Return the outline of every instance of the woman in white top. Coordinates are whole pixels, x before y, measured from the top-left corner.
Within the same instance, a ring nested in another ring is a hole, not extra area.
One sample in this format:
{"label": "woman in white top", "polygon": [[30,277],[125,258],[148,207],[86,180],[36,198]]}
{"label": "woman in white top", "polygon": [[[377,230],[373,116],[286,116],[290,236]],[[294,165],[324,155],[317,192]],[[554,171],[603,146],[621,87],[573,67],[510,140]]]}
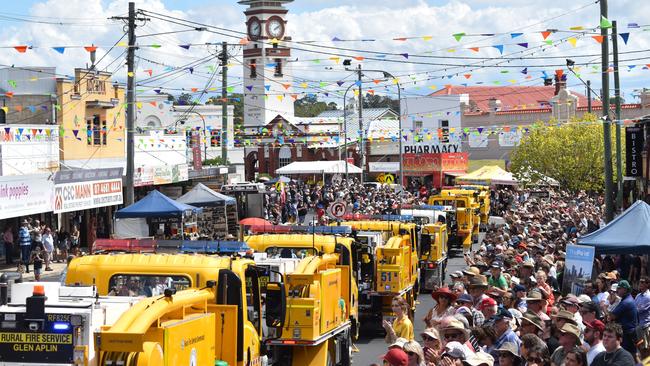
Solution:
{"label": "woman in white top", "polygon": [[436,305],[430,310],[424,320],[428,328],[437,327],[440,321],[447,316],[453,316],[455,313],[455,309],[453,305],[457,298],[457,295],[451,291],[448,287],[442,287],[431,294],[432,298],[436,301]]}

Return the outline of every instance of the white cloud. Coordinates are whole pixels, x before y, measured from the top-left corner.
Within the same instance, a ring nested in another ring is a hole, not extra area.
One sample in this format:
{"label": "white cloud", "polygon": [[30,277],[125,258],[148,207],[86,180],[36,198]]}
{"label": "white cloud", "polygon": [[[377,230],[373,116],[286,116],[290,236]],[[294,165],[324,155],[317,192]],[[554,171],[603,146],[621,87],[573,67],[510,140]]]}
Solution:
{"label": "white cloud", "polygon": [[[548,28],[567,29],[572,26],[595,26],[598,20],[598,4],[574,13],[568,11],[588,3],[584,0],[567,6],[566,1],[547,0],[542,7],[538,2],[507,0],[438,1],[434,4],[422,0],[396,1],[380,0],[362,0],[357,2],[305,0],[289,4],[288,33],[296,40],[318,40],[320,45],[394,53],[409,53],[409,63],[401,56],[387,56],[401,62],[364,61],[364,68],[384,69],[399,75],[415,74],[418,80],[426,76],[423,72],[429,71],[431,77],[459,74],[458,78],[417,82],[414,86],[482,81],[523,79],[520,69],[527,65],[563,65],[565,56],[600,53],[599,45],[588,37],[579,40],[575,49],[566,44],[529,55],[560,57],[552,60],[515,60],[503,65],[516,65],[517,68],[475,70],[468,82],[462,75],[468,69],[437,65],[418,65],[413,62],[471,65],[481,60],[440,58],[415,58],[416,54],[441,57],[500,57],[499,51],[488,46],[505,43],[504,55],[525,50],[514,43],[527,41],[531,47],[539,45],[542,38],[537,32],[511,40],[508,35],[492,37],[466,37],[457,43],[450,34],[460,32],[473,33],[530,32]],[[88,53],[82,49],[67,49],[63,56],[47,47],[95,44],[101,46],[97,56],[98,60],[122,33],[122,23],[107,20],[108,16],[125,15],[127,11],[127,0],[49,0],[33,5],[29,15],[64,19],[76,16],[84,26],[78,27],[24,23],[10,23],[0,31],[5,45],[26,44],[45,47],[20,54],[8,48],[0,52],[0,64],[57,66],[59,73],[70,74],[75,67],[83,67],[88,61]],[[236,38],[228,38],[209,32],[185,32],[138,39],[140,44],[162,43],[160,49],[142,48],[137,52],[141,57],[172,66],[182,65],[215,52],[215,47],[193,46],[189,51],[179,48],[179,44],[229,41],[236,43]],[[176,10],[161,0],[142,0],[136,4],[140,8],[238,31],[245,32],[243,7],[236,4],[226,5],[209,2],[190,9]],[[296,77],[312,80],[338,80],[350,77],[350,73],[327,59],[329,55],[294,50],[293,55],[302,60],[295,64]],[[622,19],[619,25],[625,31],[628,22],[650,24],[650,2],[623,0],[610,4],[610,18]],[[163,80],[154,84],[172,87],[204,87],[209,69],[202,66],[195,69],[195,75],[186,74],[172,81]],[[623,88],[628,91],[644,86],[650,71],[638,68],[621,72]],[[621,52],[650,48],[650,32],[633,32],[628,46],[619,41]],[[184,27],[153,19],[137,30],[139,35],[175,31]],[[295,47],[351,56],[358,55],[371,56],[361,52],[319,48],[314,45],[300,45]],[[142,70],[154,69],[154,76],[165,71],[163,66],[139,60],[139,80],[147,77]],[[100,63],[100,68],[115,60],[110,71],[124,62],[114,59],[125,49],[121,48],[113,52]],[[647,64],[646,53],[621,55],[621,60],[642,57],[632,63]],[[373,38],[376,42],[329,42],[333,36],[345,39]],[[241,67],[235,67],[230,70],[231,84],[240,84]],[[416,39],[400,42],[391,39],[403,36],[432,36],[431,40]],[[461,48],[472,46],[486,46],[478,54]],[[598,89],[599,74],[586,74]],[[122,67],[115,77],[125,80],[126,69]],[[557,40],[568,35],[561,32],[550,37]],[[303,60],[324,59],[320,64]],[[557,67],[549,66],[545,70],[550,73]],[[493,64],[499,61],[486,61],[485,64]],[[457,52],[447,52],[452,46]],[[411,80],[405,75],[401,81]],[[299,9],[312,9],[297,13]],[[532,72],[536,79],[540,74]]]}

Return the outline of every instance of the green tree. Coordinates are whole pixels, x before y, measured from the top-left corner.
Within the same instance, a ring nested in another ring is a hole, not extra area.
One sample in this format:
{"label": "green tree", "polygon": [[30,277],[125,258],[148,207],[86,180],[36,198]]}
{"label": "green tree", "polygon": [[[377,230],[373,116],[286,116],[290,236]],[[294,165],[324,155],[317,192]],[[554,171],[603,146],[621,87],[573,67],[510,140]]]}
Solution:
{"label": "green tree", "polygon": [[332,102],[327,103],[323,101],[319,101],[316,95],[308,95],[304,97],[299,99],[294,102],[294,108],[296,117],[316,117],[321,113],[326,110],[333,110],[337,109],[336,103]]}
{"label": "green tree", "polygon": [[192,104],[192,95],[188,93],[182,93],[174,102],[175,105],[187,105]]}
{"label": "green tree", "polygon": [[[600,119],[594,115],[587,114],[582,118],[559,126],[554,120],[547,123],[538,122],[530,129],[530,133],[522,139],[511,155],[511,170],[516,178],[525,182],[537,182],[545,176],[557,180],[561,187],[573,191],[586,190],[584,191],[601,192],[604,188],[604,162],[603,129]],[[612,151],[613,171],[615,172],[616,161],[615,150],[615,138],[612,138]],[[614,129],[612,125],[612,135],[614,136]]]}
{"label": "green tree", "polygon": [[382,96],[368,93],[364,96],[363,105],[364,108],[389,108],[396,112],[399,110],[399,101],[386,96]]}

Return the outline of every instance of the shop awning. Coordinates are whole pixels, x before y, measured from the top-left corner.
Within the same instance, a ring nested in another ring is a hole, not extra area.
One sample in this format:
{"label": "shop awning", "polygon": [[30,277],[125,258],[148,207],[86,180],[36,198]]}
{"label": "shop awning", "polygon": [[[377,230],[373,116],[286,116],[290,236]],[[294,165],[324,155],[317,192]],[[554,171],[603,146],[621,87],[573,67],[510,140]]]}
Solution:
{"label": "shop awning", "polygon": [[175,201],[156,190],[149,192],[146,197],[131,205],[115,212],[115,217],[119,219],[124,218],[138,218],[161,217],[180,217],[189,212],[202,212],[201,208],[196,207]]}
{"label": "shop awning", "polygon": [[276,174],[283,174],[287,175],[296,174],[342,174],[346,173],[346,163],[347,165],[348,174],[361,174],[363,170],[354,165],[348,163],[342,160],[337,161],[306,161],[294,162],[276,170]]}
{"label": "shop awning", "polygon": [[201,207],[221,205],[232,205],[236,204],[236,199],[217,192],[213,190],[201,183],[199,183],[188,192],[176,200],[176,202]]}

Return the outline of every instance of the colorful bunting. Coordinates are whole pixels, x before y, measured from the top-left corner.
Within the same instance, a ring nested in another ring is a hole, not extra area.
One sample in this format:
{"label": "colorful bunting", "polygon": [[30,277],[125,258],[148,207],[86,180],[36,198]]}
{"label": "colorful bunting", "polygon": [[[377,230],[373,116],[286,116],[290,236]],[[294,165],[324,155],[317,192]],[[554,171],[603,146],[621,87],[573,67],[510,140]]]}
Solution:
{"label": "colorful bunting", "polygon": [[600,35],[592,35],[591,37],[597,42],[600,44],[602,44],[604,40],[604,36]]}
{"label": "colorful bunting", "polygon": [[504,47],[503,45],[494,45],[491,47],[493,47],[499,50],[501,55],[502,53],[503,55]]}
{"label": "colorful bunting", "polygon": [[549,37],[552,32],[550,31],[542,31],[541,33],[543,37],[544,41],[545,40]]}
{"label": "colorful bunting", "polygon": [[65,50],[65,47],[52,47],[52,49],[61,54],[64,54]]}
{"label": "colorful bunting", "polygon": [[17,46],[14,46],[14,48],[17,52],[21,53],[25,53],[29,46],[25,45],[21,45]]}
{"label": "colorful bunting", "polygon": [[606,29],[612,27],[612,22],[605,17],[601,15],[600,28]]}
{"label": "colorful bunting", "polygon": [[453,34],[453,36],[457,42],[461,42],[459,41],[463,38],[462,37],[466,35],[466,33],[462,32],[460,33]]}
{"label": "colorful bunting", "polygon": [[630,33],[626,33],[628,32],[625,33],[621,33],[619,34],[621,37],[625,45],[626,44],[627,44],[629,37]]}
{"label": "colorful bunting", "polygon": [[577,41],[577,39],[573,37],[571,37],[567,39],[570,44],[574,47],[576,47]]}

